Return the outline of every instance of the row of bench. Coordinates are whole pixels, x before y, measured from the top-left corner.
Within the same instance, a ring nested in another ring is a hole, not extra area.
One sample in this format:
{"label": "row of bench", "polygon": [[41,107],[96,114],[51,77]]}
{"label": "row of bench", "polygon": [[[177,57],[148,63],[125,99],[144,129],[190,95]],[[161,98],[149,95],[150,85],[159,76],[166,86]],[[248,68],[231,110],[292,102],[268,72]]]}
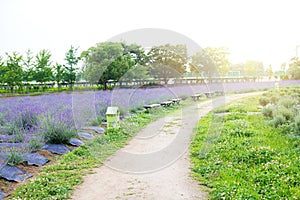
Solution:
{"label": "row of bench", "polygon": [[223,96],[225,95],[224,91],[217,91],[213,92],[205,92],[201,94],[197,94],[191,95],[191,99],[192,97],[195,101],[198,100],[199,100],[199,98],[204,96],[208,98],[212,98],[214,96]]}
{"label": "row of bench", "polygon": [[177,104],[175,103],[179,104],[181,100],[180,98],[175,98],[173,99],[172,99],[168,101],[161,102],[160,104],[154,104],[144,105],[143,107],[148,110],[149,109],[156,108],[162,106],[169,106],[173,104]]}
{"label": "row of bench", "polygon": [[[175,99],[170,99],[172,100],[161,102],[159,105],[158,103],[154,104],[145,105],[143,106],[146,110],[159,107],[162,106],[169,106],[173,104],[177,103],[179,104],[181,100],[180,98],[173,98]],[[191,99],[192,98],[196,101],[197,99],[198,101],[200,97],[205,96],[208,98],[212,98],[214,96],[223,96],[225,95],[224,91],[216,91],[212,92],[205,92],[201,94],[197,94],[191,95]]]}

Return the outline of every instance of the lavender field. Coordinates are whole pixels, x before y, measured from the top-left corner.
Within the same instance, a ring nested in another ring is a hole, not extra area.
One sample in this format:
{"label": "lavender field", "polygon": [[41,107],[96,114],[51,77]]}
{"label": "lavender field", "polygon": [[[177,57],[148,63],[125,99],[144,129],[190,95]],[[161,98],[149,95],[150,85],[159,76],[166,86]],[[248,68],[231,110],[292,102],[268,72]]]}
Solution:
{"label": "lavender field", "polygon": [[[64,134],[71,136],[75,136],[77,131],[83,126],[89,125],[97,123],[97,118],[104,118],[107,106],[118,106],[122,112],[122,114],[126,114],[131,108],[141,107],[146,104],[164,101],[168,99],[193,95],[191,94],[212,91],[224,91],[227,93],[250,91],[274,87],[274,82],[247,82],[245,83],[211,84],[212,85],[190,85],[166,87],[116,89],[109,91],[85,92],[78,93],[76,92],[70,94],[64,93],[22,97],[4,98],[0,99],[0,138],[1,156],[2,164],[5,163],[7,152],[13,152],[17,151],[28,152],[38,149],[45,143],[51,142],[51,134],[55,133]],[[282,86],[293,84],[299,84],[300,81],[283,81],[278,83]],[[59,142],[68,142],[63,140]]]}

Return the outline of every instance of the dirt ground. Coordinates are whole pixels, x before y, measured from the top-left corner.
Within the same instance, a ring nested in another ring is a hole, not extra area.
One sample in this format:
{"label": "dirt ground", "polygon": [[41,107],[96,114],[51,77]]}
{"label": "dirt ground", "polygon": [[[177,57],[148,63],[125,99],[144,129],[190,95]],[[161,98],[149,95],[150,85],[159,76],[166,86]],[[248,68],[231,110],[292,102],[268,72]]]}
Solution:
{"label": "dirt ground", "polygon": [[169,116],[160,119],[151,123],[128,143],[126,146],[118,151],[106,161],[101,167],[94,169],[94,173],[89,175],[84,178],[84,183],[75,190],[72,196],[74,200],[99,199],[107,200],[111,199],[132,200],[140,199],[155,200],[173,200],[186,199],[190,200],[197,199],[207,199],[207,189],[199,185],[191,176],[191,167],[188,148],[197,123],[201,117],[205,115],[212,109],[233,100],[243,97],[252,95],[256,93],[253,93],[230,96],[195,104],[185,108]]}

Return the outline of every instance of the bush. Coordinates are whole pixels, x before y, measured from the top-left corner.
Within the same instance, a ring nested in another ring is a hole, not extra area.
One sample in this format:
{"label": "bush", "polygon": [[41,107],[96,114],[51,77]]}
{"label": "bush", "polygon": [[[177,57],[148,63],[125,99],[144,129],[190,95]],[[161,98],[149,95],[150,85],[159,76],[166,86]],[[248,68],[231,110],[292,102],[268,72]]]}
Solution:
{"label": "bush", "polygon": [[276,128],[282,125],[286,122],[285,117],[281,115],[276,115],[273,120],[273,124],[275,128]]}
{"label": "bush", "polygon": [[51,116],[46,117],[48,118],[44,118],[41,124],[39,132],[43,135],[43,138],[46,143],[59,144],[65,144],[69,143],[69,142],[72,137],[76,137],[76,130],[72,125],[62,121],[59,121]]}
{"label": "bush", "polygon": [[294,130],[296,134],[300,134],[300,115],[297,115],[295,118],[294,126]]}
{"label": "bush", "polygon": [[290,121],[293,120],[295,114],[294,113],[292,110],[287,108],[283,106],[277,106],[277,107],[274,114],[272,115],[275,116],[279,115],[283,116],[286,121]]}
{"label": "bush", "polygon": [[290,97],[284,97],[286,98],[281,98],[278,103],[280,105],[284,106],[284,107],[289,109],[293,108],[296,104],[296,101]]}
{"label": "bush", "polygon": [[273,117],[274,107],[270,105],[267,106],[266,106],[262,109],[262,113],[265,117],[270,118],[272,118]]}
{"label": "bush", "polygon": [[15,124],[18,128],[21,128],[25,130],[30,130],[36,127],[36,126],[38,122],[38,118],[36,114],[28,111],[25,111],[18,115],[17,121],[16,119]]}
{"label": "bush", "polygon": [[259,104],[263,106],[266,106],[269,102],[270,104],[270,102],[269,98],[262,96],[259,100]]}

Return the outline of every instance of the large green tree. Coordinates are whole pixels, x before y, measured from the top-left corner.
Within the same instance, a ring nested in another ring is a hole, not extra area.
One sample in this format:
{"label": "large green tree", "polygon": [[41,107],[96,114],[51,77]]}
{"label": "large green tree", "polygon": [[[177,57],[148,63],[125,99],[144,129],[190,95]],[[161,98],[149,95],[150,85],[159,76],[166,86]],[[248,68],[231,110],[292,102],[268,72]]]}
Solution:
{"label": "large green tree", "polygon": [[86,80],[92,83],[101,84],[103,85],[105,90],[107,87],[107,82],[110,80],[117,81],[123,77],[129,71],[134,68],[138,66],[138,64],[144,62],[145,58],[142,54],[144,54],[140,46],[136,45],[128,45],[124,43],[110,42],[106,42],[102,43],[99,43],[95,46],[90,48],[86,51],[82,52],[81,56],[84,62],[84,76]]}
{"label": "large green tree", "polygon": [[257,76],[262,76],[265,70],[264,71],[264,66],[262,62],[261,61],[249,60],[245,62],[245,75],[248,76],[256,77]]}
{"label": "large green tree", "polygon": [[36,81],[42,84],[43,84],[46,82],[51,81],[52,77],[53,77],[51,65],[51,55],[50,51],[43,49],[45,50],[42,50],[37,54],[35,58],[36,58],[34,72],[33,76]]}
{"label": "large green tree", "polygon": [[74,48],[72,45],[71,48],[66,52],[65,57],[66,65],[64,65],[65,71],[65,79],[69,85],[71,91],[73,89],[73,85],[76,79],[76,73],[78,69],[76,66],[80,60],[80,57],[78,56],[77,55],[78,48]]}
{"label": "large green tree", "polygon": [[32,54],[33,54],[29,48],[25,53],[25,57],[23,59],[23,70],[24,72],[23,81],[28,82],[33,80],[34,79],[33,74],[34,76],[34,58]]}
{"label": "large green tree", "polygon": [[3,85],[4,81],[3,83],[4,79],[3,80],[4,72],[4,61],[2,56],[0,56],[0,84],[1,82]]}
{"label": "large green tree", "polygon": [[189,66],[190,66],[190,71],[197,74],[208,75],[206,76],[210,77],[215,73],[217,73],[217,70],[213,62],[207,53],[203,50],[198,52],[191,57],[191,62]]}
{"label": "large green tree", "polygon": [[60,64],[56,63],[53,68],[54,70],[53,75],[53,79],[56,83],[58,87],[58,90],[62,89],[61,88],[61,84],[65,79],[66,75],[65,77],[65,68]]}
{"label": "large green tree", "polygon": [[163,79],[164,83],[167,84],[170,79],[173,78],[177,78],[182,76],[186,71],[186,67],[188,59],[187,50],[186,46],[184,45],[173,45],[167,44],[165,45],[152,47],[150,51],[148,52],[149,66],[149,74],[153,77],[155,78],[159,78]]}
{"label": "large green tree", "polygon": [[192,56],[192,58],[190,66],[191,71],[196,73],[203,72],[209,77],[213,75],[217,75],[224,76],[228,74],[229,68],[230,63],[228,57],[229,53],[227,48],[225,47],[207,47],[203,49],[204,50],[198,52]]}
{"label": "large green tree", "polygon": [[300,59],[298,57],[294,57],[291,59],[290,60],[288,71],[289,76],[290,74],[291,79],[300,79]]}
{"label": "large green tree", "polygon": [[11,92],[13,93],[15,85],[21,87],[22,85],[23,74],[22,65],[22,55],[16,52],[14,52],[11,54],[6,53],[7,57],[6,62],[4,62],[1,66],[0,73],[1,71],[2,77],[1,75],[2,81],[2,82],[7,84],[10,88]]}

